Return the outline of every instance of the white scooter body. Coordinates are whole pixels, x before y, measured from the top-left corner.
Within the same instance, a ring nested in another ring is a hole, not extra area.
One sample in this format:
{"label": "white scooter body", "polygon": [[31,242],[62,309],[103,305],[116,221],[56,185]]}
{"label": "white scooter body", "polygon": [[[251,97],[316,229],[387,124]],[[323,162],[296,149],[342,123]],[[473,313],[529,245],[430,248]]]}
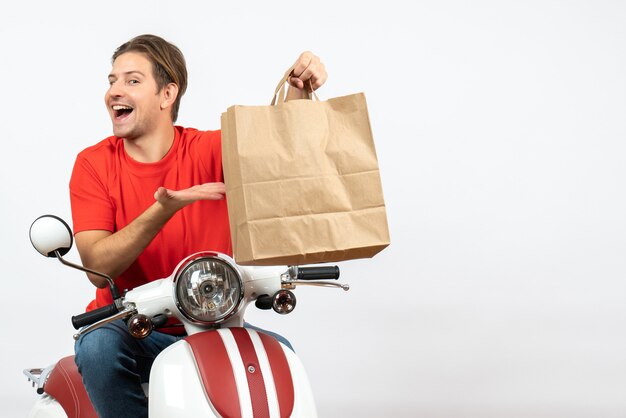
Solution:
{"label": "white scooter body", "polygon": [[[213,403],[201,378],[190,344],[183,339],[171,345],[158,355],[151,369],[149,391],[149,418],[221,417],[232,416],[219,414],[219,406]],[[260,369],[263,374],[266,391],[268,417],[317,417],[316,408],[312,392],[305,369],[298,357],[289,348],[277,342],[283,350],[293,383],[293,401],[290,412],[282,410],[278,399],[279,394],[272,376],[272,368],[266,356],[263,360],[259,357]],[[237,349],[231,345],[230,353],[239,364],[234,371],[239,400],[230,406],[239,409],[241,418],[254,417],[253,405],[246,376],[249,371],[242,361]],[[27,418],[69,418],[58,401],[47,393],[36,401]],[[218,330],[205,332],[224,334],[229,338],[230,329],[225,328]],[[254,336],[257,331],[245,329]]]}
{"label": "white scooter body", "polygon": [[[281,289],[292,289],[303,281],[286,277],[285,267],[238,267],[230,257],[214,253],[197,253],[180,262],[171,276],[138,287],[126,293],[123,299],[124,309],[151,318],[159,314],[177,318],[183,323],[187,336],[164,350],[157,356],[151,368],[149,390],[149,414],[150,418],[203,417],[317,417],[312,392],[305,369],[295,353],[272,337],[243,327],[243,315],[248,304],[263,295],[277,295]],[[177,274],[192,260],[209,254],[216,256],[238,269],[243,285],[243,297],[232,315],[219,324],[219,329],[207,329],[207,325],[185,316],[177,305],[175,292]],[[68,393],[84,391],[81,379],[76,370],[68,370],[75,366],[73,359],[65,358],[54,368],[24,370],[33,385],[37,384],[39,393],[45,392],[32,409],[29,418],[72,418],[94,417],[94,411],[86,412],[75,399],[58,401],[48,393],[56,393],[63,398]],[[63,260],[57,248],[70,248],[71,242],[57,245],[54,240],[43,247],[35,245],[40,241],[33,238],[34,223],[31,229],[31,240],[40,253],[48,256],[53,252],[64,264],[81,269]],[[75,386],[59,389],[45,386],[47,380]],[[310,284],[348,289],[347,285],[317,281]],[[90,332],[87,328],[100,326],[108,320],[101,321],[78,332]],[[39,233],[47,237],[50,226],[46,225],[46,234]],[[51,219],[43,219],[48,225]]]}
{"label": "white scooter body", "polygon": [[[221,417],[219,406],[212,402],[200,375],[189,343],[182,339],[159,354],[152,367],[150,375],[149,416],[154,418]],[[304,367],[296,355],[288,348],[279,343],[282,348],[288,363],[293,383],[293,406],[291,412],[280,410],[279,397],[267,357],[262,360],[259,355],[260,370],[255,368],[253,373],[262,373],[266,390],[267,408],[270,417],[317,417],[313,396]],[[232,367],[238,393],[240,417],[253,417],[253,402],[250,395],[251,391],[246,375],[250,373],[250,366],[243,363],[230,329],[226,328],[211,332],[219,333],[222,340],[229,341],[226,348],[230,359],[228,367]],[[245,330],[256,338],[255,344],[261,342],[255,330]],[[261,347],[256,353],[265,352]]]}
{"label": "white scooter body", "polygon": [[[231,370],[237,390],[237,397],[229,402],[238,404],[238,409],[241,417],[253,417],[253,400],[256,391],[249,385],[246,375],[250,373],[262,373],[265,393],[255,395],[266,399],[269,417],[317,417],[312,391],[305,369],[298,357],[287,347],[276,341],[287,362],[292,384],[293,401],[287,403],[291,413],[281,410],[279,399],[281,395],[272,376],[282,370],[275,370],[257,332],[243,328],[243,313],[248,304],[262,294],[273,294],[280,289],[280,277],[286,267],[239,267],[245,287],[243,307],[218,330],[208,330],[186,320],[172,304],[171,292],[174,287],[172,281],[178,271],[188,260],[198,255],[192,255],[180,263],[172,276],[139,287],[127,293],[125,299],[139,307],[138,313],[150,316],[163,312],[165,307],[182,321],[189,336],[201,337],[206,333],[218,333],[220,338],[210,343],[226,350],[229,363],[226,367]],[[217,417],[224,416],[219,406],[221,399],[213,399],[200,374],[200,367],[189,342],[184,339],[173,344],[158,355],[151,367],[149,393],[149,414],[150,418]],[[251,369],[249,362],[244,363],[242,353],[247,347],[238,345],[233,336],[234,329],[248,333],[252,345],[247,345],[256,353],[257,361]],[[229,372],[221,370],[218,374],[221,385]],[[217,365],[211,364],[210,369],[218,369]],[[216,370],[206,370],[210,374],[215,374]],[[235,261],[224,255],[219,255],[224,258]]]}

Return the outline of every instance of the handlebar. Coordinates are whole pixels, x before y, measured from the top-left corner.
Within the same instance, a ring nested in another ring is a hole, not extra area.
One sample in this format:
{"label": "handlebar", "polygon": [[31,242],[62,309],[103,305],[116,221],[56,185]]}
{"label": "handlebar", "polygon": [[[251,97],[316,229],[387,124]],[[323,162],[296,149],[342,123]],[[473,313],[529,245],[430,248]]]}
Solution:
{"label": "handlebar", "polygon": [[96,322],[114,315],[119,312],[115,304],[112,304],[81,314],[72,317],[72,324],[76,330],[82,327],[92,324]]}
{"label": "handlebar", "polygon": [[316,267],[298,267],[296,280],[337,280],[340,275],[340,271],[338,266],[320,266]]}

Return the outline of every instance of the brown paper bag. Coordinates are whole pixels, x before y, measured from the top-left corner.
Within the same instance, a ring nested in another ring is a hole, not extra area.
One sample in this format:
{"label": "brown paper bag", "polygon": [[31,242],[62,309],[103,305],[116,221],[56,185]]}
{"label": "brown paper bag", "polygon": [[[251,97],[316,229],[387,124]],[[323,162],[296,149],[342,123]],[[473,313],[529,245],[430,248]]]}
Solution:
{"label": "brown paper bag", "polygon": [[390,242],[381,182],[364,93],[326,100],[295,100],[284,102],[285,85],[290,69],[277,87],[270,106],[232,106],[221,116],[223,164],[228,209],[235,261],[243,265],[297,265],[371,257],[386,247]]}

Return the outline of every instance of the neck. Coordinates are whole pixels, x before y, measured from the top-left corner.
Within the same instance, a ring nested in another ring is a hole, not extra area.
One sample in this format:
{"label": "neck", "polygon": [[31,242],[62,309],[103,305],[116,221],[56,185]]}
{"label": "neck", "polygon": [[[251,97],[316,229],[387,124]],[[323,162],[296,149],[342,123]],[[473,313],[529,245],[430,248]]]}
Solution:
{"label": "neck", "polygon": [[175,135],[173,125],[171,124],[158,129],[148,135],[146,135],[132,139],[124,139],[124,146],[125,150],[130,157],[136,161],[144,163],[152,163],[160,161],[169,151],[174,141]]}

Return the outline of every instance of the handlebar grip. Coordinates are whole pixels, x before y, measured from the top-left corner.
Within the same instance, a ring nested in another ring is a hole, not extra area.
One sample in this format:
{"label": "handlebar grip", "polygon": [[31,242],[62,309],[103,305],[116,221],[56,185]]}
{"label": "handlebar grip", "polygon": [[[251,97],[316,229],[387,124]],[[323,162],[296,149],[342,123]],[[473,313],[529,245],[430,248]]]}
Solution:
{"label": "handlebar grip", "polygon": [[297,278],[299,280],[337,280],[340,275],[340,271],[338,266],[322,266],[318,267],[298,267]]}
{"label": "handlebar grip", "polygon": [[90,325],[98,321],[109,317],[119,312],[115,304],[111,304],[82,314],[72,316],[72,324],[76,330],[84,326]]}

